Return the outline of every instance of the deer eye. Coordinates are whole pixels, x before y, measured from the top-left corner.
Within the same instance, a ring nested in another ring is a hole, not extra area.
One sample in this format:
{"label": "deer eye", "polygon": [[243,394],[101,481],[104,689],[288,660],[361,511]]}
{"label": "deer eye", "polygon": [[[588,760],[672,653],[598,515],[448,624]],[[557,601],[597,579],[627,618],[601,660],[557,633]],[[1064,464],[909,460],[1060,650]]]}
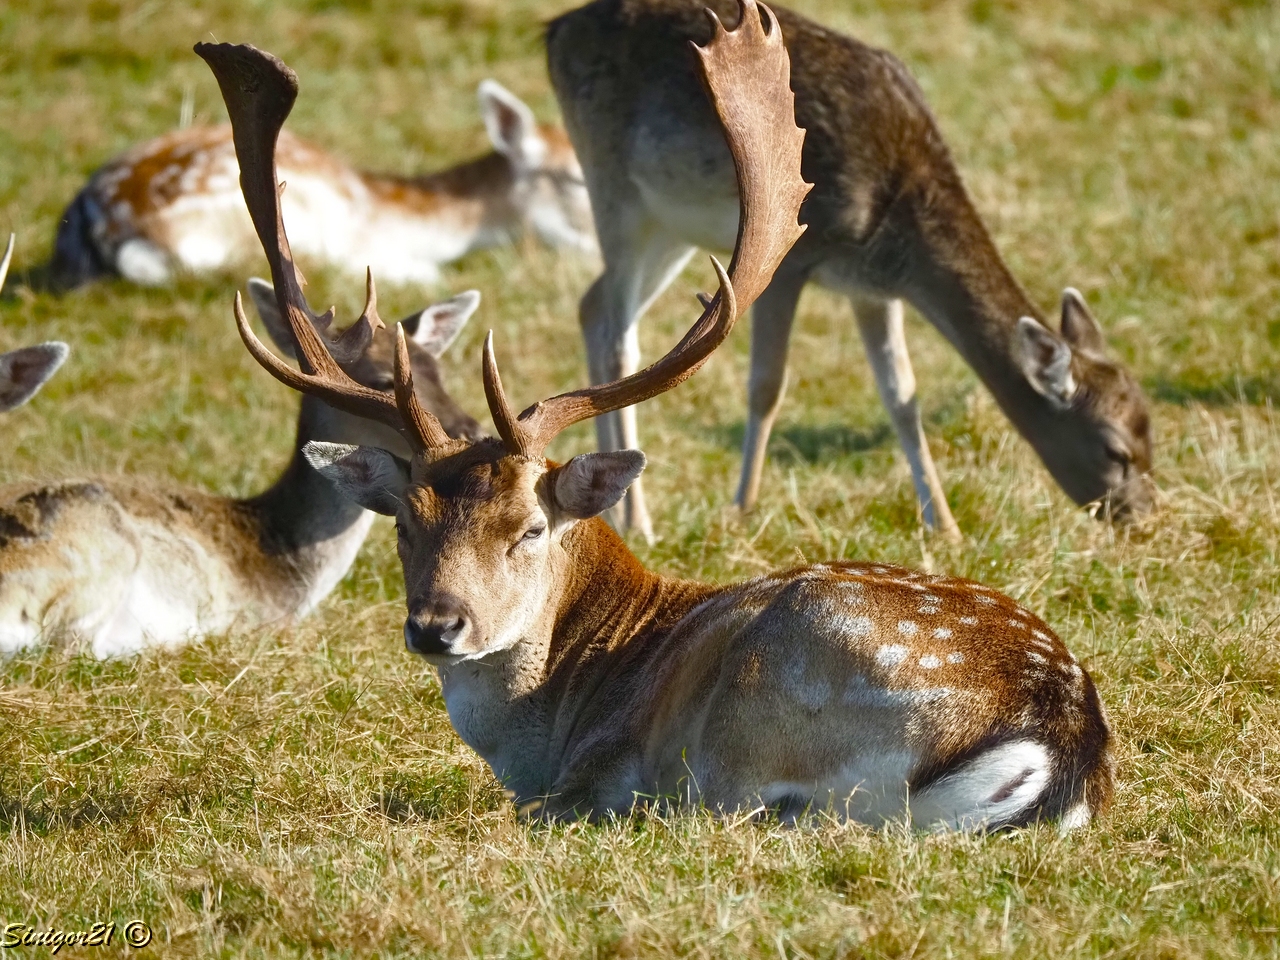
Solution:
{"label": "deer eye", "polygon": [[528,529],[521,538],[521,542],[525,542],[535,540],[542,536],[545,531],[545,525],[539,524]]}
{"label": "deer eye", "polygon": [[406,525],[397,519],[395,526],[397,537],[400,541],[408,541],[408,529]]}

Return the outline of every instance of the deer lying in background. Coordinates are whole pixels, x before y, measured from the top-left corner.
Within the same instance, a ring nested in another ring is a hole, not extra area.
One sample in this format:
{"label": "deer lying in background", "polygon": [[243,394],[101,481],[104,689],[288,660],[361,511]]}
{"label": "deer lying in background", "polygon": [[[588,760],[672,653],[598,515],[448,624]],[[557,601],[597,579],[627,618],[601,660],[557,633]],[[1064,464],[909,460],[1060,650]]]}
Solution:
{"label": "deer lying in background", "polygon": [[[903,300],[910,302],[958,349],[1067,494],[1082,505],[1101,499],[1112,516],[1146,512],[1152,502],[1150,433],[1145,399],[1132,375],[1107,355],[1104,334],[1077,292],[1068,288],[1062,299],[1060,334],[1053,332],[1004,264],[969,196],[920,90],[898,59],[785,10],[777,10],[792,61],[797,123],[806,131],[803,173],[814,185],[800,216],[810,228],[784,261],[753,313],[748,419],[737,504],[746,509],[756,502],[767,442],[782,397],[791,327],[801,290],[810,280],[849,296],[879,390],[909,463],[925,522],[958,537],[923,431],[903,328]],[[731,157],[701,93],[687,45],[710,37],[700,0],[598,0],[552,21],[546,34],[550,75],[591,196],[605,270],[583,297],[580,315],[593,383],[628,374],[638,365],[637,320],[698,248],[727,249],[734,235],[737,212]],[[635,411],[624,410],[596,421],[601,450],[636,447]],[[625,500],[625,522],[651,535],[651,526],[638,485]],[[712,0],[721,16],[736,16],[731,0]]]}
{"label": "deer lying in background", "polygon": [[[439,279],[439,267],[476,249],[504,242],[527,227],[549,244],[592,252],[596,251],[588,197],[573,149],[560,128],[537,124],[529,107],[495,81],[486,79],[479,87],[481,110],[495,152],[441,172],[412,178],[360,172],[310,143],[286,133],[280,144],[280,165],[288,186],[282,203],[304,255],[350,270],[369,263],[383,279],[431,284]],[[66,289],[110,273],[147,286],[168,283],[177,271],[201,273],[223,270],[247,261],[256,250],[253,227],[243,206],[229,125],[182,129],[135,147],[98,169],[61,217],[51,269],[54,284]]]}
{"label": "deer lying in background", "polygon": [[[399,353],[393,391],[370,390],[346,377],[311,328],[311,314],[296,278],[277,198],[272,145],[297,95],[296,77],[282,62],[249,46],[197,44],[219,81],[235,130],[245,196],[273,272],[275,291],[303,352],[302,374],[274,357],[254,336],[236,299],[240,334],[254,357],[282,383],[400,429],[415,452],[410,463],[378,447],[310,443],[310,461],[361,505],[396,518],[408,603],[405,644],[438,668],[450,720],[527,811],[554,819],[626,813],[643,798],[702,804],[724,812],[762,804],[792,818],[813,806],[872,823],[908,812],[918,825],[985,828],[1059,816],[1064,828],[1080,825],[1106,806],[1113,788],[1107,726],[1091,679],[1043,622],[1008,598],[970,581],[863,563],[817,564],[726,587],[669,579],[645,570],[598,514],[616,503],[646,463],[638,451],[601,452],[554,464],[543,453],[556,434],[573,423],[656,396],[692,375],[728,335],[738,314],[758,296],[798,235],[797,213],[808,186],[800,177],[801,130],[796,129],[780,28],[765,8],[745,0],[738,28],[728,33],[716,22],[698,60],[737,169],[742,219],[730,272],[713,261],[721,287],[691,330],[670,353],[640,374],[538,403],[516,416],[503,391],[489,337],[484,354],[484,386],[501,440],[455,441],[416,400],[406,354]],[[365,336],[377,335],[378,322],[370,305],[361,317]]]}
{"label": "deer lying in background", "polygon": [[[128,477],[41,484],[22,483],[0,488],[0,654],[8,655],[51,638],[80,644],[99,657],[130,654],[152,645],[175,645],[203,635],[301,617],[315,607],[346,574],[368,532],[374,516],[340,494],[306,462],[300,450],[312,440],[389,444],[408,454],[398,435],[384,426],[334,408],[314,397],[304,397],[300,410],[293,459],[279,480],[264,493],[244,501]],[[406,319],[418,400],[440,417],[453,437],[478,437],[478,425],[445,393],[436,360],[477,306],[479,297],[473,290]],[[347,336],[325,336],[348,375],[373,388],[392,382],[393,339],[387,331],[356,344]],[[249,288],[274,341],[284,350],[293,350],[293,335],[278,316],[269,283],[253,280]]]}
{"label": "deer lying in background", "polygon": [[[65,361],[70,349],[66,344],[57,340],[0,354],[0,414],[14,409],[30,400]],[[2,291],[14,250],[15,237],[11,233],[3,258],[0,262],[0,291]]]}

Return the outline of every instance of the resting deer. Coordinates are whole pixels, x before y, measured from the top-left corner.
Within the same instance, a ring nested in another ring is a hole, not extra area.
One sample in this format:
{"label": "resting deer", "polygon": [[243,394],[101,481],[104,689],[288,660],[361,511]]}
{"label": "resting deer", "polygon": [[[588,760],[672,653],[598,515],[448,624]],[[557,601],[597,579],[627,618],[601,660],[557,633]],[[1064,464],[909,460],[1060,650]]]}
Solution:
{"label": "resting deer", "polygon": [[[814,806],[873,823],[905,812],[925,826],[994,827],[1054,816],[1075,827],[1105,808],[1113,788],[1107,726],[1091,679],[1044,623],[1008,598],[974,582],[865,563],[817,564],[726,587],[675,580],[646,571],[598,515],[617,501],[646,463],[639,451],[588,453],[559,466],[543,456],[549,442],[568,425],[662,394],[692,375],[728,335],[738,314],[758,296],[802,229],[795,220],[808,186],[800,177],[801,131],[795,126],[786,55],[775,20],[752,0],[745,0],[738,28],[728,33],[716,21],[697,59],[732,153],[740,187],[741,223],[729,273],[713,260],[721,288],[674,350],[641,373],[543,401],[515,415],[501,384],[490,336],[484,348],[483,383],[500,440],[455,441],[416,400],[405,352],[400,351],[393,391],[371,390],[347,378],[313,332],[279,212],[272,155],[275,138],[297,95],[296,77],[282,62],[249,46],[196,45],[217,76],[234,125],[245,196],[273,271],[275,290],[304,355],[301,373],[274,357],[254,336],[236,299],[240,335],[257,361],[286,385],[400,429],[415,453],[410,463],[378,447],[310,443],[309,459],[359,504],[395,517],[407,595],[406,646],[438,668],[450,721],[527,811],[552,819],[625,813],[643,798],[702,804],[726,812],[761,804],[791,818]],[[379,324],[368,307],[360,321],[369,337]]]}
{"label": "resting deer", "polygon": [[[16,349],[0,355],[0,413],[9,411],[22,405],[31,399],[64,362],[69,352],[68,346],[63,342],[51,341],[29,347]],[[11,233],[3,258],[0,262],[0,291],[3,288],[14,250],[15,237]]]}
{"label": "resting deer", "polygon": [[[430,284],[439,280],[439,268],[473,250],[503,242],[526,227],[550,244],[592,252],[596,251],[588,199],[577,160],[561,128],[537,125],[529,107],[495,81],[486,79],[479,87],[480,108],[495,151],[436,174],[406,178],[358,171],[314,145],[288,134],[280,142],[280,165],[288,186],[283,203],[304,255],[350,270],[369,262],[383,279]],[[182,129],[137,146],[99,168],[63,214],[56,240],[51,272],[54,284],[68,288],[112,272],[142,285],[169,283],[176,271],[206,273],[242,264],[255,251],[254,234],[237,185],[238,173],[229,125]]]}
{"label": "resting deer", "polygon": [[[0,489],[0,653],[8,655],[49,639],[70,641],[101,657],[130,654],[152,645],[174,645],[208,634],[302,617],[319,603],[346,574],[368,532],[374,516],[339,493],[306,462],[301,449],[312,440],[389,444],[407,454],[399,435],[380,424],[331,407],[318,398],[304,397],[299,414],[294,456],[277,483],[256,497],[239,500],[130,477],[64,481],[52,484],[18,483]],[[436,360],[477,306],[479,297],[473,290],[406,319],[418,400],[436,413],[453,437],[478,437],[478,425],[445,393]],[[357,344],[350,337],[323,335],[349,375],[373,388],[392,381],[393,337],[387,331]],[[254,279],[249,286],[268,330],[281,349],[293,350],[293,335],[278,316],[270,285]],[[316,329],[327,328],[327,317],[321,317]]]}
{"label": "resting deer", "polygon": [[[906,454],[925,522],[955,538],[958,534],[924,436],[903,329],[903,300],[912,303],[960,352],[1069,496],[1083,505],[1103,498],[1112,516],[1144,512],[1152,502],[1151,445],[1146,404],[1135,378],[1107,355],[1102,331],[1075,290],[1063,295],[1060,333],[1053,332],[1004,264],[964,186],[919,88],[899,60],[785,10],[777,10],[792,61],[797,123],[806,131],[803,171],[814,186],[800,217],[810,228],[786,258],[753,311],[748,423],[737,503],[745,509],[755,504],[768,439],[783,393],[790,330],[801,290],[810,280],[849,296],[883,402]],[[701,94],[687,45],[710,37],[700,0],[598,0],[552,21],[546,34],[550,75],[591,196],[605,269],[582,299],[580,315],[593,383],[628,374],[638,366],[637,320],[686,263],[696,246],[723,250],[735,235],[736,203],[730,156]],[[626,409],[596,421],[601,450],[636,447],[635,412]],[[624,503],[625,522],[651,535],[651,526],[638,485]],[[713,0],[713,9],[731,16],[730,0]]]}

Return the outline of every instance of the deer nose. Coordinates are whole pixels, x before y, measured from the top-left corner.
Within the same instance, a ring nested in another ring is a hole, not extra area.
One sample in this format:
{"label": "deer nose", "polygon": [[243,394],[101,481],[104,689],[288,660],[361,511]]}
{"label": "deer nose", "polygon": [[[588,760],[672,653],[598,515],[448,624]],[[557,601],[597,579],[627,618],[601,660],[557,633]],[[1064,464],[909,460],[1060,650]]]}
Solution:
{"label": "deer nose", "polygon": [[441,603],[432,603],[412,612],[405,621],[404,630],[405,644],[408,651],[421,655],[447,655],[462,652],[458,649],[471,633],[472,620],[464,605],[456,601],[448,600]]}

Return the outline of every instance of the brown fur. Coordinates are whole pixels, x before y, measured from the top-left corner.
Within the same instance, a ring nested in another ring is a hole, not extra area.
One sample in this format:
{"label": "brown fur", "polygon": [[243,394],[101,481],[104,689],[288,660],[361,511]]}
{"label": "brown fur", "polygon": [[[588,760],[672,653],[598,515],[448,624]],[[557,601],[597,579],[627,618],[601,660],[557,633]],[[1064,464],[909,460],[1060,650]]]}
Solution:
{"label": "brown fur", "polygon": [[[1152,502],[1150,425],[1145,400],[1133,376],[1094,344],[1074,344],[1071,372],[1079,388],[1067,408],[1058,408],[1033,388],[1019,367],[1014,333],[1019,317],[1046,320],[1008,271],[968,195],[948,149],[916,83],[898,59],[781,8],[774,8],[791,60],[797,122],[806,132],[802,174],[814,187],[800,214],[807,229],[755,309],[749,437],[739,502],[751,505],[768,431],[780,400],[791,319],[800,289],[810,278],[877,304],[902,298],[915,305],[965,357],[1065,491],[1080,504],[1105,498],[1113,515],[1146,511]],[[655,212],[636,184],[693,213],[732,210],[733,170],[696,76],[688,42],[704,43],[711,34],[701,0],[598,0],[553,20],[546,36],[552,81],[591,190],[606,271],[583,299],[582,316],[595,381],[627,373],[633,363],[623,339],[645,299],[667,281],[653,263],[679,264],[685,244],[728,246],[733,234],[675,222],[678,212]],[[896,360],[907,382],[898,401],[885,398],[912,463],[926,516],[944,529],[953,525],[923,441],[906,353]],[[634,429],[601,419],[602,449],[634,444]],[[708,3],[728,24],[738,17],[733,0]],[[633,282],[643,290],[637,302],[625,299]],[[647,524],[642,504],[632,504],[630,514]]]}

